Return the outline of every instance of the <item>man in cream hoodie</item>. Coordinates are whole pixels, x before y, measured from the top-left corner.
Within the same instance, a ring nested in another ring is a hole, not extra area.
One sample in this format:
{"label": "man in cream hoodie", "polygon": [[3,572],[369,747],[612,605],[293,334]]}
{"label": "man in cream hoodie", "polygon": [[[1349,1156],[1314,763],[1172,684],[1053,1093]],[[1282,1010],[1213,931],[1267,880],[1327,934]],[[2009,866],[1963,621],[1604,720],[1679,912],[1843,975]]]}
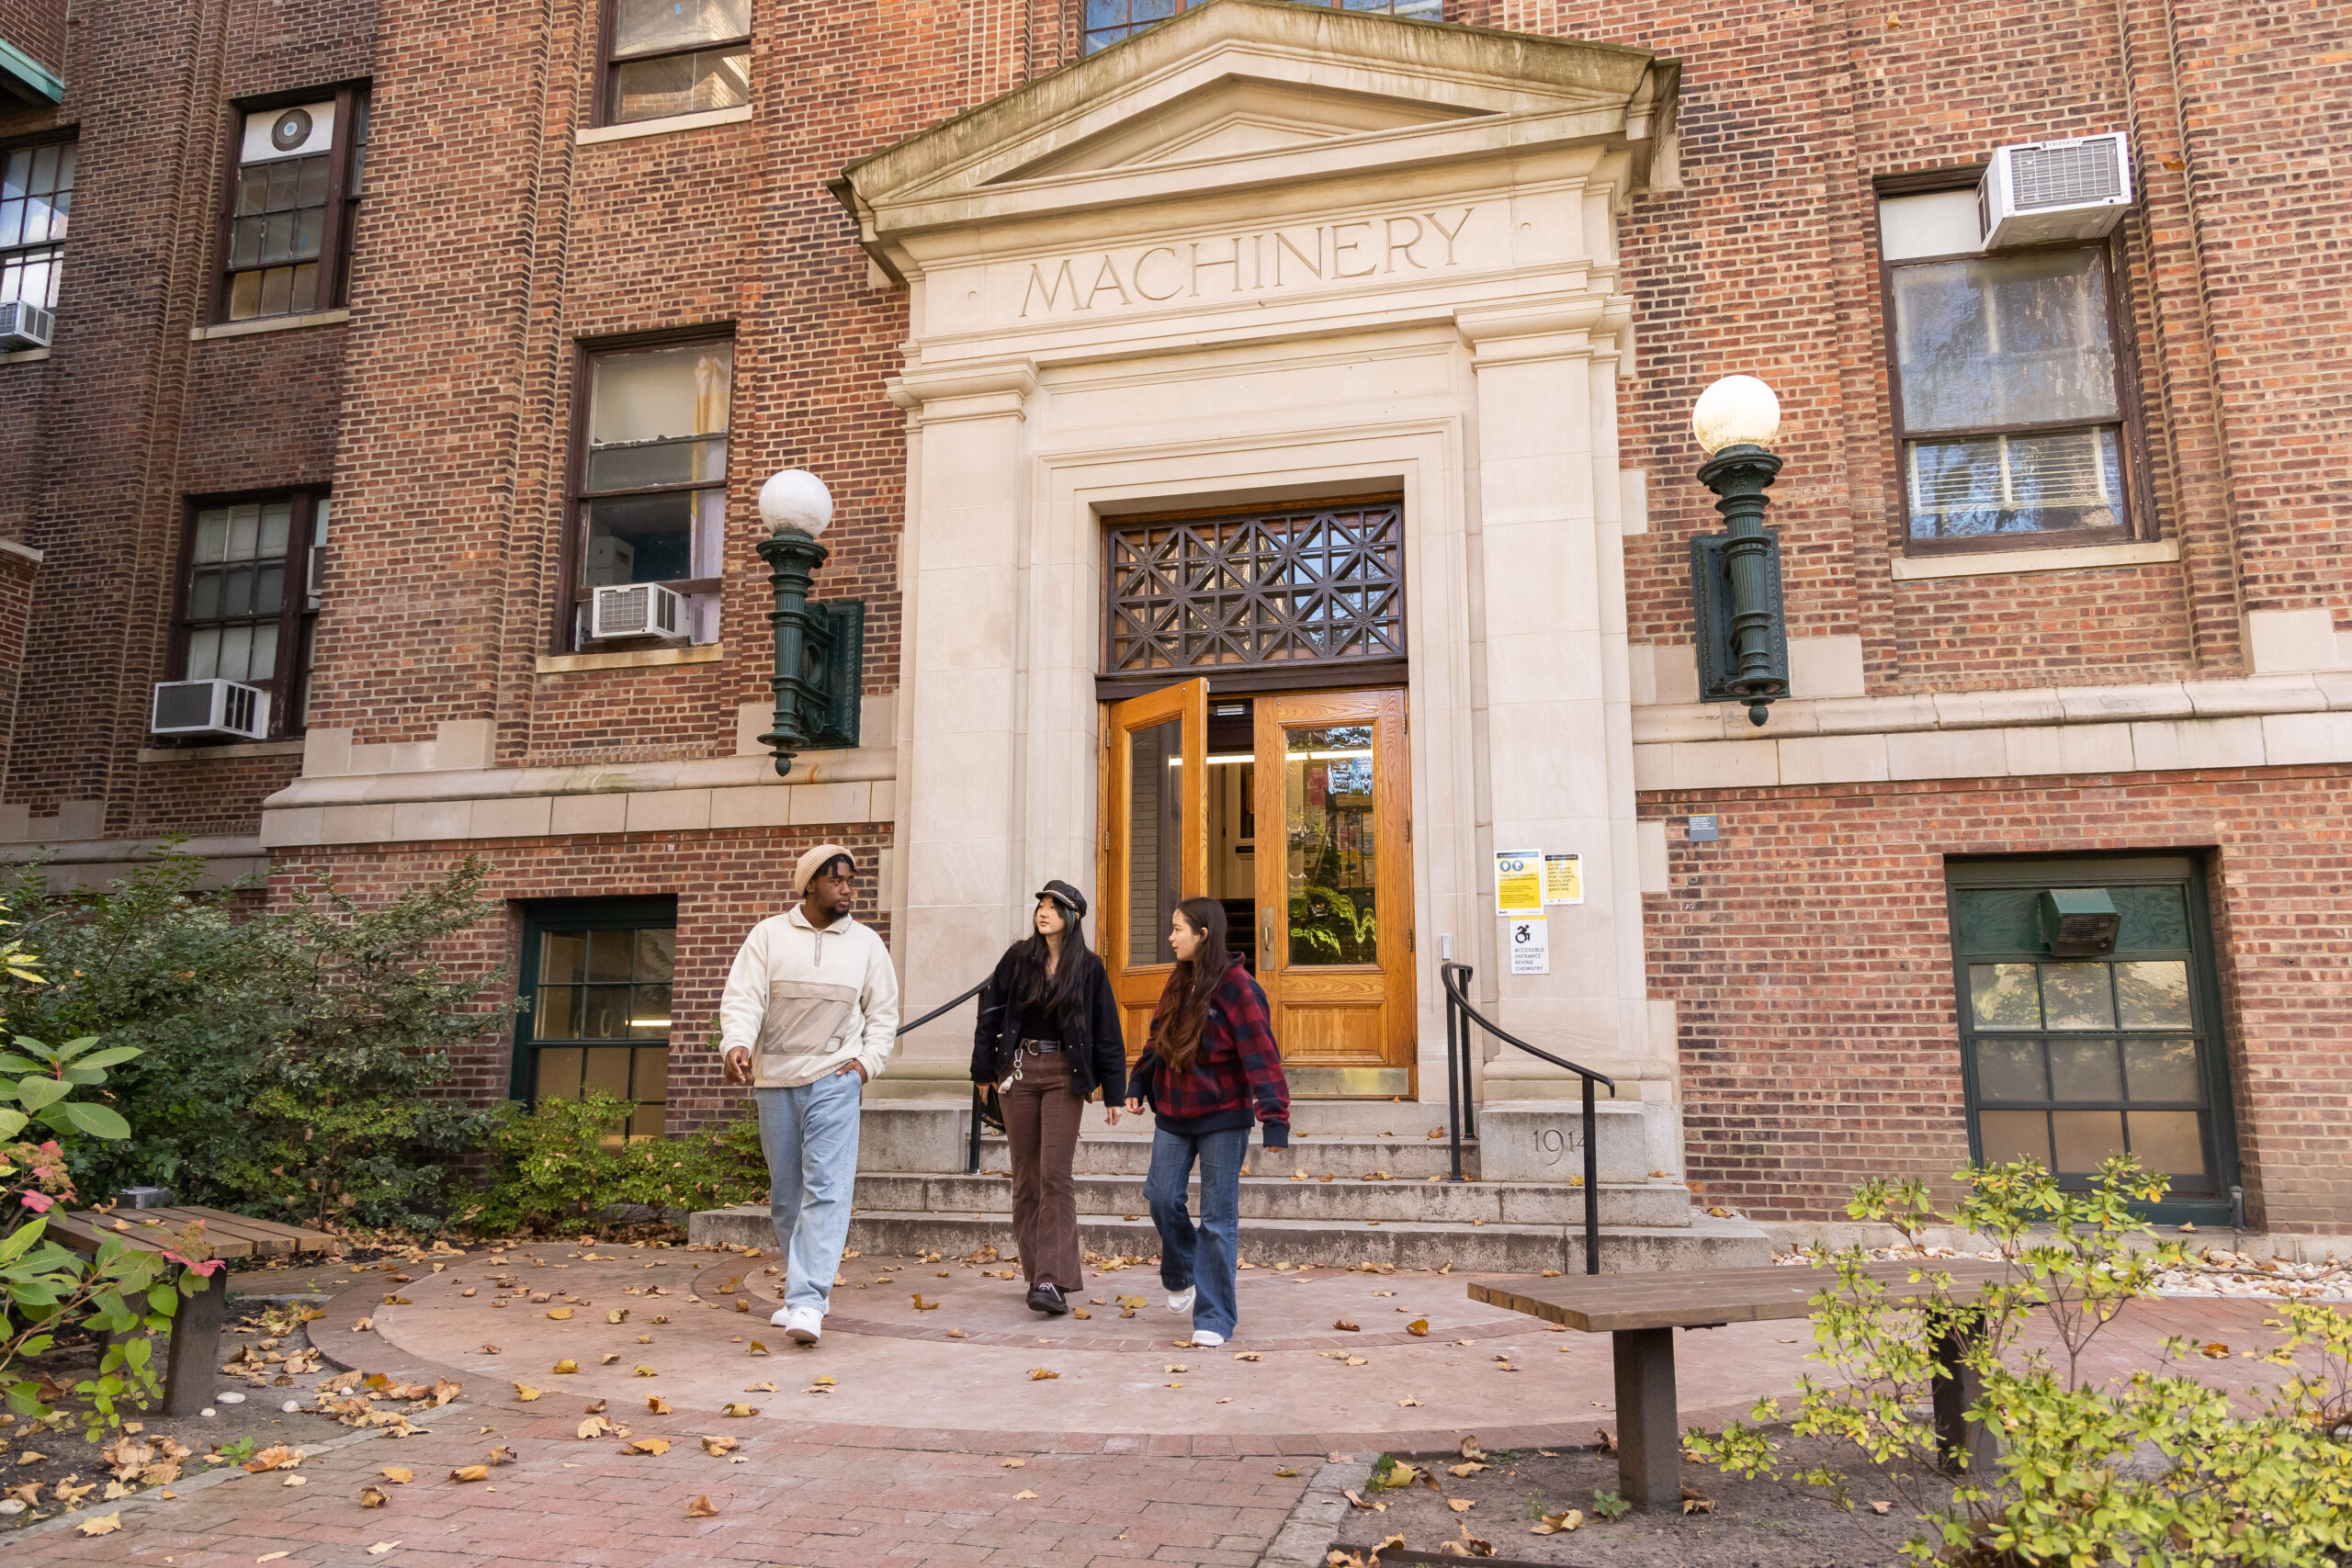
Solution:
{"label": "man in cream hoodie", "polygon": [[726,1081],[752,1084],[763,1151],[770,1168],[772,1222],[786,1267],[785,1305],[771,1320],[798,1344],[817,1343],[849,1229],[857,1157],[862,1088],[881,1070],[894,1045],[899,1012],[898,985],[889,956],[876,934],[850,917],[856,874],[854,859],[844,848],[828,843],[801,855],[793,876],[798,904],[754,927],[735,958],[720,1005]]}

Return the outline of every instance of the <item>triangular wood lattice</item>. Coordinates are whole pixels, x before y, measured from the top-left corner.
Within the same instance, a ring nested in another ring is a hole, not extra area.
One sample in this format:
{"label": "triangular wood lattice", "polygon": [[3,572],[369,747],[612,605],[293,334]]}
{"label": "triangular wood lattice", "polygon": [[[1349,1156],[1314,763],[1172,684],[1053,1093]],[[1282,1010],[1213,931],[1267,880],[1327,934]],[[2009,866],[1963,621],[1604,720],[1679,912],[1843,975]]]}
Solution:
{"label": "triangular wood lattice", "polygon": [[1108,540],[1108,671],[1115,674],[1204,666],[1238,667],[1403,658],[1402,503],[1388,502],[1129,524],[1114,527]]}

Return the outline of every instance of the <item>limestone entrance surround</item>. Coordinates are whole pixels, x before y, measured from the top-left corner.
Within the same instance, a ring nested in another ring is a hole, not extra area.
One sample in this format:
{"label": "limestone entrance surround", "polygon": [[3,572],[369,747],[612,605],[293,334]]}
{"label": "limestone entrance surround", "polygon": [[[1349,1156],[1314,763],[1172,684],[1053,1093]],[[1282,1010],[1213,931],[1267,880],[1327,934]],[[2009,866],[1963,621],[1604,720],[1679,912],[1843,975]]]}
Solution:
{"label": "limestone entrance surround", "polygon": [[[1631,303],[1619,276],[1616,222],[1640,191],[1672,186],[1675,66],[1641,51],[1244,0],[1217,0],[849,167],[835,186],[881,276],[910,290],[910,335],[892,395],[908,412],[909,447],[896,875],[889,897],[910,1013],[967,987],[1024,926],[1029,893],[1052,875],[1091,886],[1096,872],[1102,519],[1126,513],[1398,490],[1405,502],[1419,1098],[1443,1101],[1441,944],[1475,966],[1501,1022],[1605,1071],[1671,1117],[1673,1041],[1649,1037],[1638,878],[1614,381],[1632,371]],[[1588,901],[1554,909],[1549,976],[1501,975],[1490,852],[1533,846],[1584,855]],[[969,1043],[953,1021],[910,1037],[891,1078],[959,1093]],[[1532,1058],[1486,1064],[1487,1101],[1573,1093],[1573,1083]]]}

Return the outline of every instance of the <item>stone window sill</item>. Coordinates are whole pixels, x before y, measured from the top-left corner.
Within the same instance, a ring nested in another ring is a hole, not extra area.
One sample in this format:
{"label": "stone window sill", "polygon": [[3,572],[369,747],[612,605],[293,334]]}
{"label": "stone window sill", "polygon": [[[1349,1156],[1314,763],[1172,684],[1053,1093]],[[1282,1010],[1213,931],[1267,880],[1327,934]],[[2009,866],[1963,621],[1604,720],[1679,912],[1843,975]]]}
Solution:
{"label": "stone window sill", "polygon": [[2173,562],[2180,558],[2179,544],[2176,538],[2078,547],[2009,550],[1923,557],[1895,557],[1891,563],[1894,581],[1964,577],[2064,571]]}
{"label": "stone window sill", "polygon": [[728,107],[592,128],[581,128],[575,131],[575,145],[589,145],[684,131],[713,126],[749,122],[752,118],[752,106],[746,104]]}
{"label": "stone window sill", "polygon": [[541,676],[596,671],[655,668],[716,663],[724,660],[722,642],[680,648],[659,648],[595,653],[537,656],[535,672]]}
{"label": "stone window sill", "polygon": [[52,350],[47,346],[0,353],[0,364],[37,363],[46,361],[51,357]]}
{"label": "stone window sill", "polygon": [[165,748],[141,748],[137,760],[142,764],[302,756],[305,749],[305,740],[300,737],[275,740],[234,742],[206,746]]}
{"label": "stone window sill", "polygon": [[350,312],[347,307],[321,311],[217,323],[189,329],[190,342],[201,342],[341,323],[348,321]]}

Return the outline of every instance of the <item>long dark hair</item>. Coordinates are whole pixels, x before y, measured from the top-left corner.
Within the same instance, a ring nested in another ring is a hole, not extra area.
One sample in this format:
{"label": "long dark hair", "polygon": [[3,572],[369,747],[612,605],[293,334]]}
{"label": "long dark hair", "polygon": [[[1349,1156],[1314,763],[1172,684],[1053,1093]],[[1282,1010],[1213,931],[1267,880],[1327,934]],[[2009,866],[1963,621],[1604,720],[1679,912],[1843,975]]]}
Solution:
{"label": "long dark hair", "polygon": [[1081,988],[1090,965],[1098,962],[1087,945],[1081,917],[1068,905],[1056,898],[1054,904],[1065,921],[1059,962],[1047,973],[1051,951],[1046,936],[1034,931],[1027,939],[1015,944],[1012,995],[1018,1007],[1023,1029],[1035,1025],[1059,1025],[1082,1010]]}
{"label": "long dark hair", "polygon": [[1232,961],[1227,943],[1227,918],[1221,902],[1206,897],[1191,897],[1179,904],[1177,910],[1201,939],[1193,959],[1175,964],[1154,1011],[1153,1044],[1162,1064],[1174,1072],[1189,1071],[1196,1055],[1211,1001],[1225,980]]}

